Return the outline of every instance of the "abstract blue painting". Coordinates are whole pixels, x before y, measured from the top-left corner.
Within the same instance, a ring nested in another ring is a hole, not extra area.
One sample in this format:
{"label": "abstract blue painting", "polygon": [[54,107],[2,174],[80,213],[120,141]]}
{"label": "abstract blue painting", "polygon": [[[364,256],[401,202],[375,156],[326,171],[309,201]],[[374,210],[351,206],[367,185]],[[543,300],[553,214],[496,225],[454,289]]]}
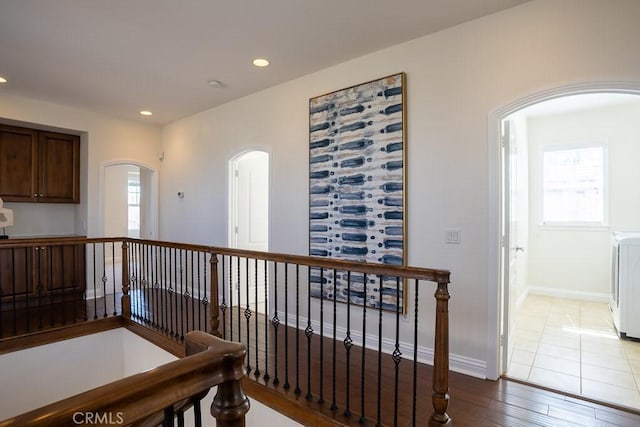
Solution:
{"label": "abstract blue painting", "polygon": [[[309,242],[310,255],[361,262],[405,265],[404,249],[405,245],[405,74],[400,73],[310,99],[309,106],[310,191]],[[310,275],[311,296],[346,302],[397,311],[404,311],[404,282],[392,277],[381,277],[369,275],[352,274],[348,283],[346,273],[331,274],[312,268]]]}

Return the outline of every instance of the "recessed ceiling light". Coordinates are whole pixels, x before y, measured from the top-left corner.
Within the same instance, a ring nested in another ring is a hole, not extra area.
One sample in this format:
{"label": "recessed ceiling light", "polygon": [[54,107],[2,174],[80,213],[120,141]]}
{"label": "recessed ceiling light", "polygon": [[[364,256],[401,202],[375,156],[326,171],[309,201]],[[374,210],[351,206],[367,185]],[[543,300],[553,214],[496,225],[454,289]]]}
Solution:
{"label": "recessed ceiling light", "polygon": [[266,67],[269,65],[269,61],[267,59],[261,58],[257,58],[253,60],[253,65],[255,65],[257,67]]}
{"label": "recessed ceiling light", "polygon": [[208,83],[209,86],[213,88],[221,88],[225,85],[223,83],[217,80],[209,80]]}
{"label": "recessed ceiling light", "polygon": [[0,83],[7,83],[7,79],[1,76],[0,77]]}
{"label": "recessed ceiling light", "polygon": [[146,110],[142,110],[141,112],[140,110],[140,114],[144,116],[151,116],[153,113],[150,111]]}

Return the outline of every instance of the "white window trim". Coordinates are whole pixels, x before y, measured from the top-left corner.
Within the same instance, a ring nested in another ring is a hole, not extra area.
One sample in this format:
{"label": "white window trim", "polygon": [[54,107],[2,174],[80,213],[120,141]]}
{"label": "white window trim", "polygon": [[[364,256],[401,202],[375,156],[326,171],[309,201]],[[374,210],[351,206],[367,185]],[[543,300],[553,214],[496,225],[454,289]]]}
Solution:
{"label": "white window trim", "polygon": [[[598,231],[609,230],[609,172],[608,141],[596,140],[583,141],[563,143],[545,144],[540,147],[539,162],[540,160],[540,170],[539,189],[540,193],[539,214],[539,226],[541,229],[560,230],[562,229]],[[548,151],[559,151],[592,148],[603,147],[603,190],[604,194],[603,201],[603,220],[590,222],[586,221],[544,221],[544,153]]]}

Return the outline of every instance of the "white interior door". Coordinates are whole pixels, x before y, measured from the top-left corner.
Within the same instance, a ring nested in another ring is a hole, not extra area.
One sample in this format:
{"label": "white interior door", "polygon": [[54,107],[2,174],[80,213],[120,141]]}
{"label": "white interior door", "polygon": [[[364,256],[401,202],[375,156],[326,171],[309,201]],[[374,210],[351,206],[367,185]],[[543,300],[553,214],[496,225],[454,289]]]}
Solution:
{"label": "white interior door", "polygon": [[[269,154],[261,151],[253,151],[242,155],[232,162],[233,174],[233,199],[234,211],[232,227],[232,243],[235,248],[259,251],[269,251],[269,235],[268,231],[269,217]],[[241,259],[239,276],[237,270],[234,274],[235,289],[240,291],[240,305],[247,305],[256,306],[257,311],[263,311],[265,302],[265,289],[267,285],[265,265],[263,261],[249,260],[248,264]]]}
{"label": "white interior door", "polygon": [[517,136],[523,134],[522,129],[517,129],[518,118],[505,118],[502,126],[504,174],[505,179],[504,192],[504,232],[503,249],[504,281],[503,285],[504,293],[503,359],[503,372],[508,369],[515,342],[512,332],[515,330],[516,312],[519,298],[523,295],[526,287],[526,258],[524,254],[528,233],[528,158],[526,138]]}

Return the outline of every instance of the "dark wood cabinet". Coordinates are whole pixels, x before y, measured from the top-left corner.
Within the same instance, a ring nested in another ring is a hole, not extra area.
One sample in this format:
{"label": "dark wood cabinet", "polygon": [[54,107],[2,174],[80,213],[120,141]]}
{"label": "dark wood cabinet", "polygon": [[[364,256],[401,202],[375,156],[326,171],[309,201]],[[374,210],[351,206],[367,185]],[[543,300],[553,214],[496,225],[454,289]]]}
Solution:
{"label": "dark wood cabinet", "polygon": [[85,244],[70,244],[43,245],[20,247],[0,247],[0,298],[4,304],[18,303],[21,307],[27,304],[33,306],[43,303],[50,303],[60,301],[69,301],[73,299],[82,298],[85,288],[86,281]]}
{"label": "dark wood cabinet", "polygon": [[78,136],[52,132],[48,132],[13,126],[0,125],[0,197],[7,202],[73,203],[79,203],[80,199],[80,141]]}

